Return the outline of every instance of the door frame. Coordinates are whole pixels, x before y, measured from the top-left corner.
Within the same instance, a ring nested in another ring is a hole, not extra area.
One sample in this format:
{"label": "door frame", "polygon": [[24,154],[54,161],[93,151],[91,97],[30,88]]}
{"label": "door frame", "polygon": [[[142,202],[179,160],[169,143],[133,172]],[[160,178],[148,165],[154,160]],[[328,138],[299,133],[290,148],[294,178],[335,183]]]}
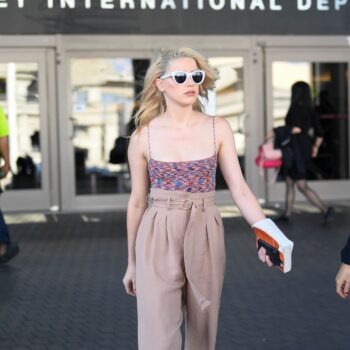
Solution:
{"label": "door frame", "polygon": [[[270,130],[272,126],[273,97],[272,94],[272,62],[277,61],[330,62],[333,63],[347,62],[350,69],[350,49],[334,48],[330,51],[320,47],[306,48],[299,47],[291,48],[264,48],[265,55],[264,59],[265,63],[266,81],[265,87],[266,105],[266,112],[264,118],[265,130]],[[340,199],[348,199],[350,194],[350,190],[344,191],[345,188],[350,189],[350,179],[348,180],[336,180],[314,181],[310,181],[313,189],[315,189],[322,199],[329,200]],[[285,191],[285,186],[284,182],[279,182],[272,185],[265,184],[266,200],[274,202],[280,202],[284,201]],[[350,77],[348,80],[348,109],[350,114]],[[297,190],[296,196],[296,200],[306,200]],[[271,180],[272,174],[269,172],[267,178]],[[349,124],[349,137],[350,135],[350,122]],[[349,153],[349,165],[350,163],[350,151]],[[350,139],[348,148],[350,149]]]}
{"label": "door frame", "polygon": [[56,208],[59,202],[57,148],[56,108],[55,99],[55,53],[53,48],[25,48],[1,47],[0,52],[0,62],[17,62],[19,63],[32,62],[38,63],[40,120],[40,139],[42,163],[41,183],[42,185],[40,189],[28,189],[8,191],[3,194],[1,204],[3,210],[7,212],[18,212],[45,211]]}

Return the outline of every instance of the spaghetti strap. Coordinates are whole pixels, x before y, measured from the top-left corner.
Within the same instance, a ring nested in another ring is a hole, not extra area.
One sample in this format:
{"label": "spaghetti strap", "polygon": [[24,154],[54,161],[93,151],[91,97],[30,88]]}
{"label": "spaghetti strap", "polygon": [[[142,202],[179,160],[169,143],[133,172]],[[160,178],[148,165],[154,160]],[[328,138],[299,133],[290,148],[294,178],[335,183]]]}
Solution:
{"label": "spaghetti strap", "polygon": [[213,134],[214,138],[213,136],[214,140],[214,153],[215,157],[217,156],[216,153],[216,142],[215,127],[215,116],[211,117],[213,118]]}
{"label": "spaghetti strap", "polygon": [[151,153],[150,142],[150,138],[149,125],[147,125],[148,139],[148,143],[149,157],[149,161],[151,158]]}

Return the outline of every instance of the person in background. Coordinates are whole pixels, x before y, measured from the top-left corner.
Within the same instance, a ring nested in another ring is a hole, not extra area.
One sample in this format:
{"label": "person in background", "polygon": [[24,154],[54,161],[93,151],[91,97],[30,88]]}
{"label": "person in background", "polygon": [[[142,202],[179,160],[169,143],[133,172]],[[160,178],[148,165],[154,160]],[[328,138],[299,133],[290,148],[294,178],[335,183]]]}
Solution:
{"label": "person in background", "polygon": [[[0,210],[0,264],[6,263],[16,256],[19,252],[19,247],[15,244],[11,242],[10,236],[1,208]],[[9,155],[8,132],[8,126],[6,117],[3,109],[0,106],[0,155],[4,162],[0,169],[0,179],[4,179],[10,171]],[[0,194],[2,191],[1,186],[0,188]]]}
{"label": "person in background", "polygon": [[348,297],[350,293],[350,235],[349,237],[346,245],[341,252],[341,261],[342,263],[336,276],[336,292],[344,299]]}
{"label": "person in background", "polygon": [[[319,117],[313,106],[310,87],[306,82],[300,81],[293,84],[291,102],[286,118],[286,125],[291,131],[291,138],[292,160],[290,166],[284,166],[284,172],[286,183],[286,193],[285,208],[283,213],[277,220],[288,221],[292,212],[295,196],[295,185],[300,192],[306,197],[308,201],[319,209],[322,214],[324,224],[329,223],[334,217],[334,208],[326,205],[320,198],[316,192],[308,186],[306,179],[308,169],[313,158],[317,157],[318,151],[323,139],[323,130],[320,123]],[[314,135],[314,142],[310,136],[310,130],[312,130]]]}

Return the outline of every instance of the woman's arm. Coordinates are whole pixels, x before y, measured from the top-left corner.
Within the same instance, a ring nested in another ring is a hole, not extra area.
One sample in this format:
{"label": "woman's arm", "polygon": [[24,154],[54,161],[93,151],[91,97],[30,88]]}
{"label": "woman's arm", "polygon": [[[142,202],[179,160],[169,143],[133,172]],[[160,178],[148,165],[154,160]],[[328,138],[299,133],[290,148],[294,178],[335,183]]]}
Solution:
{"label": "woman's arm", "polygon": [[245,219],[251,225],[265,218],[265,216],[256,198],[246,183],[246,182],[241,171],[238,159],[232,130],[228,122],[223,117],[216,117],[217,123],[216,121],[217,138],[219,147],[218,156],[218,160],[221,172],[229,188],[231,196]]}
{"label": "woman's arm", "polygon": [[314,130],[315,138],[315,140],[312,147],[312,157],[314,158],[317,156],[319,148],[321,145],[323,141],[324,131],[321,124],[319,114],[315,111],[314,110],[311,121],[312,122],[312,126]]}
{"label": "woman's arm", "polygon": [[323,138],[321,137],[316,137],[315,141],[312,147],[312,156],[313,158],[317,157],[318,152],[319,148],[321,145],[323,141]]}
{"label": "woman's arm", "polygon": [[144,151],[148,147],[145,147],[145,138],[144,136],[145,128],[133,133],[130,140],[128,151],[128,158],[131,176],[131,194],[128,202],[127,213],[127,226],[128,248],[128,265],[135,265],[136,260],[135,255],[135,246],[137,231],[142,217],[147,207],[147,198],[149,187],[149,183],[147,169],[147,160]]}

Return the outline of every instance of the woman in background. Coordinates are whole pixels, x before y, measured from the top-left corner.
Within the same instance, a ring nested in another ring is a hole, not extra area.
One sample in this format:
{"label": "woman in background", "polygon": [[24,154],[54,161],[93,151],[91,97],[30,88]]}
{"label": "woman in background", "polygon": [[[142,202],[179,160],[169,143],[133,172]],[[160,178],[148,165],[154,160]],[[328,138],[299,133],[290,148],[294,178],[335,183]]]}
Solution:
{"label": "woman in background", "polygon": [[[291,104],[286,117],[286,126],[290,129],[291,135],[291,141],[290,146],[292,150],[292,160],[290,166],[284,166],[286,186],[286,196],[284,213],[276,220],[281,220],[288,221],[292,213],[295,197],[295,187],[306,197],[308,201],[319,209],[323,217],[323,223],[326,224],[334,218],[334,208],[326,205],[314,190],[310,188],[306,180],[308,168],[313,158],[317,157],[318,151],[323,139],[323,132],[318,115],[313,106],[310,88],[306,82],[300,81],[292,85],[292,91]],[[313,141],[310,135],[311,131],[313,134]]]}

